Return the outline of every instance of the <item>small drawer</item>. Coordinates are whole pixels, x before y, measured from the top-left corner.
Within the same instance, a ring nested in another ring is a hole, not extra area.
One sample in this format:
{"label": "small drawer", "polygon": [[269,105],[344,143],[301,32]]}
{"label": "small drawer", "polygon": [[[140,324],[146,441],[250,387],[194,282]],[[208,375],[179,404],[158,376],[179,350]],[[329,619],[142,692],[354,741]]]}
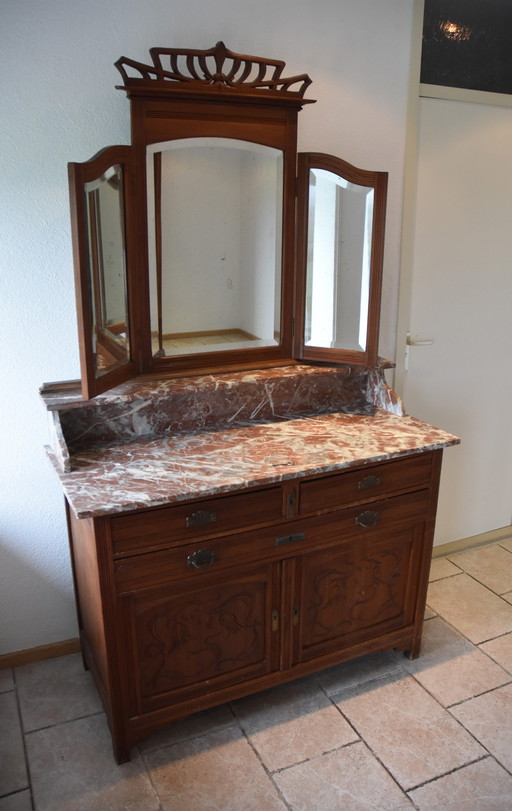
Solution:
{"label": "small drawer", "polygon": [[131,557],[119,558],[114,562],[114,569],[117,589],[119,594],[153,587],[164,582],[176,582],[180,583],[197,578],[197,582],[208,583],[211,578],[224,573],[226,569],[238,565],[243,565],[266,559],[273,549],[275,529],[271,527],[229,536],[209,538],[189,544],[165,549]]}
{"label": "small drawer", "polygon": [[325,512],[321,515],[285,522],[223,537],[215,537],[176,547],[118,559],[113,563],[117,590],[121,594],[154,587],[165,582],[182,582],[194,578],[205,583],[233,567],[246,566],[261,561],[281,560],[302,555],[313,550],[329,546],[341,546],[356,539],[370,540],[396,528],[423,520],[428,510],[429,498],[428,491],[422,490],[389,499],[384,499],[372,506],[358,505],[345,510]]}
{"label": "small drawer", "polygon": [[282,491],[280,487],[273,487],[265,490],[188,503],[166,508],[160,508],[112,518],[110,524],[115,555],[131,554],[164,545],[172,546],[187,539],[197,539],[210,535],[227,533],[231,531],[272,522],[282,519]]}
{"label": "small drawer", "polygon": [[432,464],[432,453],[424,454],[399,459],[373,466],[345,472],[303,483],[300,488],[300,514],[308,514],[331,509],[337,509],[362,501],[370,501],[404,491],[411,490],[430,484]]}

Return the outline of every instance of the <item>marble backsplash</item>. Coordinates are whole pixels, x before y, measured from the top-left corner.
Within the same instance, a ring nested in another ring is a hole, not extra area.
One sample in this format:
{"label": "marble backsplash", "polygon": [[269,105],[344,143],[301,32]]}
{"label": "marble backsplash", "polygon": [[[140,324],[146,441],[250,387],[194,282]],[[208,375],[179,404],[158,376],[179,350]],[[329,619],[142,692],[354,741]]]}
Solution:
{"label": "marble backsplash", "polygon": [[52,453],[62,470],[69,470],[69,455],[91,448],[142,437],[178,435],[191,432],[234,427],[248,424],[286,420],[308,415],[334,413],[347,409],[367,411],[372,406],[400,416],[403,412],[399,397],[386,385],[383,369],[366,370],[347,367],[322,367],[296,365],[260,370],[149,381],[139,378],[122,385],[90,401],[77,401],[76,397],[57,397],[45,390],[41,393],[53,419]]}

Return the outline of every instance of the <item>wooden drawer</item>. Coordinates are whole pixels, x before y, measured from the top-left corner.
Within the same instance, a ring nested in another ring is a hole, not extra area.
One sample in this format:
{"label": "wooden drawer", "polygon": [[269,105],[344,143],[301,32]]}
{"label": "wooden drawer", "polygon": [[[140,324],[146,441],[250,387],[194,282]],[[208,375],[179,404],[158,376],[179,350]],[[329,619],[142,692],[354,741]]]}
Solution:
{"label": "wooden drawer", "polygon": [[428,510],[429,495],[427,490],[421,490],[410,494],[382,500],[369,506],[361,505],[334,512],[327,512],[320,516],[299,519],[225,537],[208,538],[201,542],[119,559],[113,563],[118,594],[153,587],[165,582],[181,582],[190,578],[204,578],[204,582],[232,567],[264,560],[270,561],[293,557],[314,549],[335,544],[341,545],[354,539],[369,540],[388,532],[392,528],[423,520]]}
{"label": "wooden drawer", "polygon": [[352,503],[370,501],[403,491],[429,485],[432,471],[432,453],[425,454],[399,459],[373,466],[346,472],[302,483],[300,487],[300,514],[308,514],[344,507]]}
{"label": "wooden drawer", "polygon": [[273,487],[265,490],[188,503],[161,509],[156,509],[112,518],[110,522],[114,553],[116,555],[132,554],[161,546],[172,546],[182,542],[188,538],[199,538],[214,534],[224,534],[230,531],[276,521],[282,519],[282,491],[280,487]]}

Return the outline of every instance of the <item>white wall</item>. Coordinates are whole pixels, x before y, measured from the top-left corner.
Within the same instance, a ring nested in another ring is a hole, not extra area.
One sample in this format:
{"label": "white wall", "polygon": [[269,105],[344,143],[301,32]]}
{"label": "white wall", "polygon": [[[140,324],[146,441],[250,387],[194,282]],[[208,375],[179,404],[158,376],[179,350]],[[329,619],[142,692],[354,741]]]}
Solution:
{"label": "white wall", "polygon": [[66,162],[86,160],[105,145],[129,142],[129,106],[123,93],[113,88],[121,80],[112,63],[122,54],[145,62],[151,45],[208,48],[221,39],[236,51],[285,59],[288,75],[306,72],[315,80],[308,95],[319,100],[300,114],[300,149],[332,152],[361,167],[390,172],[381,353],[393,356],[397,297],[405,125],[412,16],[412,0],[264,0],[144,0],[3,0],[0,10],[2,37],[0,75],[3,116],[0,138],[2,196],[0,206],[2,332],[1,371],[3,424],[0,506],[0,654],[75,637],[76,629],[61,490],[42,448],[47,439],[45,412],[36,392],[43,381],[76,378],[79,374],[67,190]]}

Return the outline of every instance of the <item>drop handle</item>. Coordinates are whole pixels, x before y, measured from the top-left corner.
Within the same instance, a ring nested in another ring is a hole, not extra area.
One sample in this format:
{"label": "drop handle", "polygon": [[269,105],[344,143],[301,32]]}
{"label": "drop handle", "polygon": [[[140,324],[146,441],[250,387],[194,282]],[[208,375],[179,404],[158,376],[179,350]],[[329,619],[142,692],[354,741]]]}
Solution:
{"label": "drop handle", "polygon": [[199,510],[186,517],[185,522],[187,528],[198,527],[210,524],[216,522],[217,518],[216,513],[212,511],[206,510]]}
{"label": "drop handle", "polygon": [[376,526],[379,520],[379,514],[377,511],[373,511],[367,510],[358,515],[355,520],[355,523],[360,526],[366,528],[372,528]]}
{"label": "drop handle", "polygon": [[370,474],[362,478],[358,483],[358,490],[363,490],[375,488],[381,486],[383,481],[382,477],[374,474]]}
{"label": "drop handle", "polygon": [[204,549],[199,549],[187,557],[186,561],[188,566],[200,571],[204,571],[210,568],[216,560],[216,556],[214,550]]}

